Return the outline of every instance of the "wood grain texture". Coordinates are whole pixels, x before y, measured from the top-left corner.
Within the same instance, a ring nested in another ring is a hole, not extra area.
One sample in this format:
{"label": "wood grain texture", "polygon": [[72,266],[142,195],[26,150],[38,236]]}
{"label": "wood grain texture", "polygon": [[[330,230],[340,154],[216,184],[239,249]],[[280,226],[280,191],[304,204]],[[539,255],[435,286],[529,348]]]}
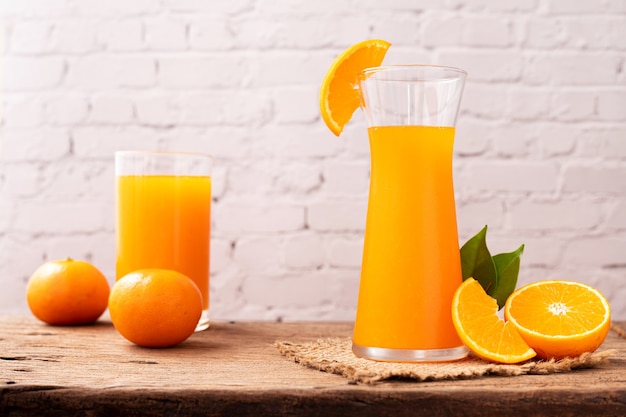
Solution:
{"label": "wood grain texture", "polygon": [[402,416],[477,416],[504,415],[527,416],[626,416],[626,341],[618,332],[625,334],[626,322],[616,323],[601,349],[618,349],[618,354],[600,368],[553,375],[529,375],[514,377],[487,377],[469,380],[411,383],[404,381],[391,381],[370,386],[352,385],[342,377],[305,368],[281,356],[273,344],[277,340],[306,341],[324,337],[349,336],[352,330],[351,323],[212,323],[209,330],[195,334],[187,341],[175,348],[156,350],[136,347],[121,337],[110,323],[102,322],[92,326],[72,327],[54,327],[45,325],[29,317],[0,316],[0,415],[5,416],[93,416],[118,415],[141,416],[256,416],[267,415],[290,416],[341,416],[357,414],[361,417],[385,415]]}

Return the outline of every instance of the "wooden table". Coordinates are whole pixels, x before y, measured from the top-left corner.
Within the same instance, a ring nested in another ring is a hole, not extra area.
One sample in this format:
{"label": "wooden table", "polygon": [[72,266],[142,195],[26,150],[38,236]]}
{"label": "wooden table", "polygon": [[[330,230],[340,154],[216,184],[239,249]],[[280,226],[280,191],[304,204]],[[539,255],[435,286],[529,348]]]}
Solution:
{"label": "wooden table", "polygon": [[616,323],[601,349],[618,348],[618,354],[600,368],[553,375],[528,375],[513,377],[485,377],[467,380],[431,382],[385,382],[374,385],[353,385],[342,377],[303,367],[281,356],[273,344],[276,340],[305,341],[323,337],[350,336],[351,324],[340,323],[213,323],[208,331],[197,333],[178,347],[159,350],[139,348],[124,340],[108,322],[82,327],[54,327],[45,325],[30,317],[0,316],[0,416],[33,415],[73,416],[127,415],[132,416],[262,416],[447,416],[626,416],[626,331],[626,322]]}

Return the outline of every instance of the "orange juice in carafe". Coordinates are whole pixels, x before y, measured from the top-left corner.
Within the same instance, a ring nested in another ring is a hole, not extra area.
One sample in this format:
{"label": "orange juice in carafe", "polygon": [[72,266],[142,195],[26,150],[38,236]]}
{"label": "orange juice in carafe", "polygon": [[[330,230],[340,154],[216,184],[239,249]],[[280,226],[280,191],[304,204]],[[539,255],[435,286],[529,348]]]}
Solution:
{"label": "orange juice in carafe", "polygon": [[381,126],[368,128],[371,153],[371,183],[356,324],[353,341],[356,345],[393,349],[427,350],[455,348],[462,345],[453,326],[451,316],[451,301],[455,290],[462,281],[454,195],[452,180],[452,158],[455,129],[451,127],[423,126]]}

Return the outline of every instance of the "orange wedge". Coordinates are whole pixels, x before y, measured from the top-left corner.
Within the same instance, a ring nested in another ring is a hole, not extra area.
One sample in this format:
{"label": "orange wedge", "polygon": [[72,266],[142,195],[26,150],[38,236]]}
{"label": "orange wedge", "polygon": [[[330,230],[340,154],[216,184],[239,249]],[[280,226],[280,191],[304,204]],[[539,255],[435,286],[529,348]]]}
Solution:
{"label": "orange wedge", "polygon": [[546,359],[560,359],[566,357],[573,357],[596,350],[606,338],[610,327],[610,306],[605,297],[597,290],[585,284],[568,281],[539,281],[522,287],[513,292],[505,304],[505,318],[515,326],[526,343],[536,351],[539,357]]}
{"label": "orange wedge", "polygon": [[468,278],[459,286],[454,295],[452,305],[452,315],[453,323],[459,336],[465,345],[477,356],[488,361],[504,363],[518,363],[535,357],[535,351],[526,344],[513,324],[503,320],[497,315],[498,309],[497,302],[485,292],[480,283],[472,278]]}
{"label": "orange wedge", "polygon": [[350,47],[340,54],[334,61],[323,79],[320,92],[320,110],[322,118],[331,131],[338,137],[344,128],[360,104],[358,85],[359,74],[365,69],[381,65],[390,44],[383,40],[366,40]]}

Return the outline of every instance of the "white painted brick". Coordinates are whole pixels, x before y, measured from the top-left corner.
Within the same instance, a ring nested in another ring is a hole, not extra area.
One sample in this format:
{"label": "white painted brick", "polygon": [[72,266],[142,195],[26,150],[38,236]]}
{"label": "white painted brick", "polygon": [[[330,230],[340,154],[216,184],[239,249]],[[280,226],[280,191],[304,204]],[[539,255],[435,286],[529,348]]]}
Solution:
{"label": "white painted brick", "polygon": [[6,161],[51,161],[70,153],[70,136],[67,130],[59,128],[39,128],[33,128],[4,130],[3,134],[2,159]]}
{"label": "white painted brick", "polygon": [[275,155],[286,158],[327,157],[337,155],[345,145],[348,139],[336,138],[321,121],[313,126],[309,125],[269,126],[261,131],[257,139],[262,141],[263,145],[262,152],[270,152]]}
{"label": "white painted brick", "polygon": [[[335,14],[343,16],[352,13],[354,10],[353,5],[348,2],[338,2],[334,0],[320,0],[313,2],[306,0],[294,0],[287,2],[280,0],[257,0],[256,3],[258,13],[263,16],[271,16],[288,17],[315,14],[327,15],[329,10],[333,10]],[[244,0],[240,0],[241,4],[245,4]]]}
{"label": "white painted brick", "polygon": [[284,263],[287,268],[309,270],[314,270],[319,269],[324,265],[325,259],[324,243],[319,235],[315,234],[299,234],[286,239],[284,245]]}
{"label": "white painted brick", "polygon": [[134,117],[134,108],[132,100],[126,96],[107,93],[97,94],[91,96],[90,100],[88,121],[98,124],[102,123],[107,124],[125,124],[131,122]]}
{"label": "white painted brick", "polygon": [[[223,164],[219,164],[214,162],[211,169],[211,191],[214,204],[214,208],[216,202],[222,199],[224,195],[227,191],[227,181],[228,169]],[[212,224],[215,225],[214,215],[212,219]],[[177,150],[178,148],[174,148]],[[207,154],[211,155],[210,153]]]}
{"label": "white painted brick", "polygon": [[533,85],[543,85],[547,84],[562,85],[613,85],[616,81],[620,66],[620,58],[618,54],[581,51],[573,52],[553,52],[543,54],[536,54],[530,55],[524,67],[524,80]]}
{"label": "white painted brick", "polygon": [[245,237],[238,240],[234,249],[233,258],[239,267],[249,272],[260,273],[272,272],[278,269],[281,262],[281,242],[279,238],[257,237]]}
{"label": "white painted brick", "polygon": [[326,200],[309,204],[307,208],[307,224],[312,230],[321,231],[363,231],[365,227],[365,221],[367,209],[367,198],[349,201],[336,201]]}
{"label": "white painted brick", "polygon": [[[25,314],[29,311],[27,306],[25,294],[27,282],[31,275],[35,270],[44,260],[41,253],[33,250],[34,243],[32,238],[19,237],[13,236],[3,236],[0,240],[0,263],[8,270],[15,272],[12,274],[4,274],[0,275],[0,284],[4,288],[0,293],[0,302],[3,307],[4,312],[16,314]],[[15,254],[21,254],[16,257]]]}
{"label": "white painted brick", "polygon": [[183,124],[205,126],[210,125],[247,126],[257,126],[265,124],[271,117],[273,111],[271,98],[266,94],[250,91],[220,91],[193,93],[183,96],[180,100]]}
{"label": "white painted brick", "polygon": [[[610,33],[611,47],[618,50],[626,50],[626,44],[623,39],[626,39],[626,25],[623,24],[623,17],[619,16],[616,16],[611,19],[610,24]],[[623,76],[623,70],[622,73]]]}
{"label": "white painted brick", "polygon": [[[461,200],[457,200],[457,225],[461,242],[463,243],[470,237],[474,235],[486,225],[493,229],[498,229],[502,228],[504,224],[506,211],[505,206],[501,199],[497,198],[493,198],[486,200],[465,202]],[[463,189],[463,182],[456,181],[457,189]]]}
{"label": "white painted brick", "polygon": [[506,49],[502,50],[487,51],[482,49],[478,49],[474,51],[459,50],[453,51],[443,50],[439,55],[439,63],[443,65],[447,65],[461,68],[468,72],[468,77],[475,81],[514,81],[520,78],[524,65],[522,55],[515,51]]}
{"label": "white painted brick", "polygon": [[323,184],[321,169],[317,163],[296,162],[282,165],[279,169],[279,173],[276,179],[276,189],[282,192],[292,194],[305,194],[317,189]]}
{"label": "white painted brick", "polygon": [[548,49],[552,49],[563,45],[566,41],[566,34],[562,19],[552,17],[532,16],[527,20],[525,37],[523,43],[524,46],[529,48]]}
{"label": "white painted brick", "polygon": [[228,240],[212,237],[210,244],[210,269],[211,275],[215,275],[225,271],[233,264],[233,252],[232,243]]}
{"label": "white painted brick", "polygon": [[507,92],[501,85],[493,84],[484,84],[468,83],[464,89],[462,105],[463,113],[482,119],[496,119],[504,117],[506,113],[506,106],[508,97]]}
{"label": "white painted brick", "polygon": [[53,28],[52,24],[47,21],[19,21],[13,26],[10,41],[10,46],[9,50],[14,53],[25,54],[36,54],[45,53],[51,50],[50,40]]}
{"label": "white painted brick", "polygon": [[28,95],[23,96],[13,96],[5,99],[4,112],[4,126],[11,128],[37,127],[42,124],[44,117],[44,109],[43,104],[38,96]]}
{"label": "white painted brick", "polygon": [[[36,169],[32,165],[25,163],[18,163],[16,164],[6,164],[3,170],[6,179],[4,181],[3,188],[9,193],[14,195],[23,197],[28,196],[36,196],[41,190],[42,175],[40,169]],[[3,209],[0,209],[0,213],[5,214]]]}
{"label": "white painted brick", "polygon": [[[506,112],[513,120],[525,120],[534,121],[544,119],[549,113],[551,101],[551,95],[548,90],[536,88],[530,88],[525,86],[518,88],[512,89],[507,92],[507,107]],[[593,99],[590,103],[593,104]]]}
{"label": "white painted brick", "polygon": [[152,0],[135,0],[131,1],[123,0],[110,0],[103,2],[99,0],[83,0],[73,5],[73,13],[81,16],[85,16],[89,17],[94,16],[101,17],[99,16],[113,17],[138,16],[155,13],[159,10],[159,3]]}
{"label": "white painted brick", "polygon": [[253,8],[255,1],[253,0],[233,0],[226,2],[207,2],[203,0],[162,0],[165,8],[173,11],[180,12],[210,13],[219,14],[237,14]]}
{"label": "white painted brick", "polygon": [[[417,29],[421,22],[422,16],[411,13],[396,13],[392,11],[382,12],[377,12],[377,17],[374,21],[366,15],[361,15],[350,19],[343,17],[337,26],[341,27],[342,38],[351,40],[351,44],[355,43],[362,39],[373,38],[372,33],[377,38],[388,40],[397,48],[405,45],[413,49],[421,43],[421,39],[420,31]],[[329,28],[335,26],[334,22],[330,22]],[[411,61],[415,63],[415,58]]]}
{"label": "white painted brick", "polygon": [[537,141],[542,153],[547,156],[556,156],[573,154],[572,153],[576,147],[577,137],[580,133],[580,129],[576,126],[559,124],[539,124],[537,127]]}
{"label": "white painted brick", "polygon": [[261,195],[269,193],[272,187],[273,181],[276,174],[274,167],[266,165],[252,165],[248,164],[244,165],[233,164],[229,164],[228,185],[240,195],[247,196],[252,194]]}
{"label": "white painted brick", "polygon": [[623,38],[626,33],[623,24],[623,19],[619,16],[607,16],[586,16],[582,18],[578,16],[544,17],[535,16],[529,19],[527,27],[527,37],[524,45],[533,48],[545,49],[562,48],[587,49],[624,48]]}
{"label": "white painted brick", "polygon": [[277,123],[311,123],[315,121],[319,118],[319,103],[318,99],[319,87],[307,86],[305,87],[277,88],[273,92],[273,99],[275,104],[276,116]]}
{"label": "white painted brick", "polygon": [[462,34],[460,40],[463,45],[483,47],[505,47],[513,45],[515,39],[512,22],[508,19],[498,16],[482,16],[480,17],[467,17],[461,20]]}
{"label": "white painted brick", "polygon": [[65,94],[52,97],[45,102],[45,118],[48,123],[54,125],[69,125],[81,123],[86,119],[89,109],[87,100],[85,96],[78,94]]}
{"label": "white painted brick", "polygon": [[623,284],[625,268],[613,268],[593,271],[596,275],[595,279],[588,280],[590,285],[602,292],[609,302],[611,309],[611,317],[626,317],[626,305],[622,300],[626,299],[626,288]]}
{"label": "white painted brick", "polygon": [[94,232],[103,229],[105,224],[105,215],[103,207],[100,201],[92,202],[83,202],[75,201],[67,202],[45,203],[32,201],[23,203],[18,205],[16,212],[17,213],[13,227],[17,232],[40,233],[47,233],[68,234],[74,232]]}
{"label": "white painted brick", "polygon": [[404,11],[429,10],[444,9],[448,6],[443,2],[435,0],[399,0],[387,3],[381,3],[380,1],[372,0],[360,0],[359,7],[375,10],[385,10]]}
{"label": "white painted brick", "polygon": [[626,157],[626,141],[623,140],[626,136],[626,125],[622,128],[615,126],[606,126],[608,127],[589,128],[579,131],[576,136],[579,143],[582,154],[592,157],[601,157],[608,160],[618,160]]}
{"label": "white painted brick", "polygon": [[295,231],[304,229],[305,211],[303,206],[287,203],[281,203],[267,199],[261,201],[256,200],[248,201],[243,200],[235,201],[224,201],[214,210],[215,216],[216,231],[234,233],[247,233],[251,232],[262,233],[277,233]]}
{"label": "white painted brick", "polygon": [[[189,44],[192,49],[204,51],[213,51],[228,50],[234,48],[237,43],[237,38],[239,36],[226,18],[220,17],[204,17],[194,19],[189,25]],[[248,29],[251,24],[242,25],[242,29]]]}
{"label": "white painted brick", "polygon": [[324,190],[330,197],[355,196],[366,197],[368,193],[370,173],[369,161],[353,161],[333,160],[326,163],[323,170],[324,186]]}
{"label": "white painted brick", "polygon": [[156,60],[149,56],[139,55],[115,55],[97,54],[77,58],[69,63],[67,82],[72,87],[85,90],[105,90],[119,88],[137,88],[154,86],[156,79]]}
{"label": "white painted brick", "polygon": [[[92,237],[84,235],[75,235],[55,236],[54,238],[37,240],[31,249],[33,252],[41,254],[42,262],[69,258],[91,262],[104,273],[108,272],[109,283],[113,283],[115,278],[104,264],[99,261],[96,265],[94,256],[99,250],[98,245],[102,238],[112,244],[110,252],[114,252],[114,243],[112,237],[101,234],[97,234]],[[39,265],[34,263],[31,267],[31,274]]]}
{"label": "white painted brick", "polygon": [[611,209],[606,224],[610,228],[618,229],[622,230],[626,230],[626,199],[619,199],[616,203]]}
{"label": "white painted brick", "polygon": [[626,11],[626,5],[621,1],[606,1],[588,2],[584,0],[550,0],[546,5],[547,11],[552,14],[573,14],[584,15],[588,13],[601,13],[622,12]]}
{"label": "white painted brick", "polygon": [[332,286],[333,278],[330,274],[321,273],[302,275],[302,274],[277,277],[265,277],[262,275],[254,275],[247,279],[242,289],[243,296],[250,304],[263,306],[271,308],[287,307],[288,306],[301,308],[311,306],[319,306],[326,303],[332,303],[335,294],[327,289]]}
{"label": "white painted brick", "polygon": [[481,119],[476,119],[468,117],[460,117],[456,126],[454,150],[456,155],[460,155],[464,156],[471,155],[478,155],[483,153],[488,149],[490,142],[495,139],[492,133],[494,130],[492,125]]}
{"label": "white painted brick", "polygon": [[[89,241],[92,248],[90,252],[90,262],[95,266],[107,277],[110,286],[114,285],[116,279],[115,262],[116,264],[115,251],[115,235],[108,228],[107,231],[95,233],[83,239],[78,239],[74,238],[74,240]],[[110,212],[114,212],[113,207]]]}
{"label": "white painted brick", "polygon": [[428,47],[455,46],[461,44],[463,35],[462,18],[455,15],[433,15],[430,19],[426,19],[420,28],[421,30],[421,40],[423,45]]}
{"label": "white painted brick", "polygon": [[613,89],[609,91],[602,91],[598,93],[598,108],[597,110],[599,119],[608,120],[623,121],[626,117],[626,88],[618,90]]}
{"label": "white painted brick", "polygon": [[[250,141],[247,132],[241,128],[228,126],[214,126],[206,128],[202,127],[180,127],[160,133],[160,147],[174,151],[195,152],[206,153],[210,155],[214,158],[231,158],[235,159],[248,157],[248,150]],[[221,162],[215,159],[213,167],[217,167]]]}
{"label": "white painted brick", "polygon": [[102,127],[86,127],[74,128],[72,132],[73,144],[73,152],[77,157],[86,158],[107,158],[111,161],[113,161],[114,152],[120,150],[158,149],[159,139],[151,129],[130,128],[114,127],[104,126]]}
{"label": "white painted brick", "polygon": [[626,191],[626,181],[623,180],[626,178],[626,166],[603,166],[605,167],[582,165],[573,165],[565,168],[563,175],[563,190],[569,192],[600,193],[605,193],[623,195]]}
{"label": "white painted brick", "polygon": [[329,64],[344,48],[366,38],[383,38],[392,42],[385,64],[428,63],[457,66],[469,71],[455,142],[454,169],[459,229],[461,242],[489,223],[491,250],[508,251],[526,242],[519,283],[553,278],[582,280],[608,293],[615,319],[626,319],[624,276],[626,145],[626,116],[624,109],[626,30],[624,1],[541,0],[402,0],[349,2],[293,0],[238,0],[223,2],[196,0],[15,0],[0,1],[4,35],[2,141],[0,178],[0,312],[28,312],[23,295],[27,276],[46,258],[71,252],[74,257],[87,257],[112,278],[114,271],[114,219],[113,152],[122,149],[155,149],[199,152],[213,154],[212,317],[240,320],[354,320],[367,201],[368,137],[362,112],[357,110],[340,139],[331,134],[318,116],[318,89]]}
{"label": "white painted brick", "polygon": [[604,237],[588,237],[575,240],[568,245],[565,252],[564,262],[568,265],[587,265],[597,267],[609,267],[619,265],[623,267],[626,263],[624,255],[626,252],[626,238],[602,236]]}
{"label": "white painted brick", "polygon": [[[340,138],[339,141],[345,143],[345,147],[351,156],[352,155],[356,158],[370,158],[370,149],[369,140],[367,132],[367,128],[363,113],[358,109],[353,116],[352,120],[345,126]],[[333,139],[333,135],[327,130],[323,135],[324,141],[328,141],[329,139]],[[323,122],[316,123],[321,126]]]}
{"label": "white painted brick", "polygon": [[360,269],[362,260],[363,244],[363,237],[349,239],[345,238],[339,238],[333,239],[330,243],[329,248],[328,259],[331,267]]}
{"label": "white painted brick", "polygon": [[66,0],[25,0],[21,1],[4,1],[0,2],[0,15],[5,16],[49,17],[63,13]]}
{"label": "white painted brick", "polygon": [[140,96],[134,100],[137,120],[142,124],[160,126],[176,125],[181,120],[182,116],[182,112],[180,106],[175,99],[168,94],[149,94]]}
{"label": "white painted brick", "polygon": [[96,47],[96,36],[97,20],[93,19],[64,19],[55,22],[51,41],[53,42],[54,50],[61,53],[78,54],[93,51]]}
{"label": "white painted brick", "polygon": [[225,88],[230,87],[237,87],[242,85],[242,81],[247,75],[247,63],[238,57],[220,54],[208,55],[198,55],[168,56],[159,58],[158,65],[158,79],[159,85],[166,88],[185,89],[193,89],[211,87]]}
{"label": "white painted brick", "polygon": [[[623,27],[623,16],[603,16],[599,17],[593,16],[588,16],[583,19],[579,17],[573,18],[569,17],[562,19],[566,32],[566,38],[565,46],[568,47],[585,49],[596,48],[601,49],[616,46],[617,44],[616,32],[620,33],[618,28]],[[624,38],[621,38],[622,44]]]}
{"label": "white painted brick", "polygon": [[626,138],[626,125],[622,128],[610,128],[602,132],[600,136],[602,138],[604,145],[604,156],[608,158],[626,158],[626,141],[623,139]]}
{"label": "white painted brick", "polygon": [[[492,255],[499,253],[515,251],[522,244],[524,244],[524,252],[521,259],[520,270],[520,274],[525,272],[530,268],[554,268],[559,266],[567,243],[567,239],[562,238],[553,233],[548,234],[540,237],[532,236],[522,236],[518,233],[513,233],[509,230],[502,230],[501,232],[495,228],[490,227],[487,239],[489,248]],[[548,277],[542,276],[535,276],[531,281],[543,279],[548,279]],[[478,232],[479,228],[474,231]]]}
{"label": "white painted brick", "polygon": [[554,163],[548,162],[537,162],[531,161],[523,163],[517,162],[481,162],[469,164],[465,174],[467,178],[471,178],[471,186],[477,189],[497,191],[524,191],[547,192],[556,191],[558,182],[558,168]]}
{"label": "white painted brick", "polygon": [[532,11],[536,10],[540,0],[511,0],[504,2],[494,2],[490,0],[474,0],[470,1],[464,0],[450,0],[447,4],[454,9],[461,9],[465,11],[494,12],[505,12],[528,11]]}
{"label": "white painted brick", "polygon": [[506,122],[492,128],[492,133],[494,137],[492,144],[493,149],[499,157],[508,158],[522,158],[531,154],[535,143],[544,139],[538,137],[535,124],[507,123]]}
{"label": "white painted brick", "polygon": [[40,90],[57,87],[61,82],[64,76],[66,64],[62,58],[47,56],[28,57],[24,56],[8,56],[3,58],[4,72],[4,80],[3,84],[6,91],[13,91],[17,90],[24,91]]}
{"label": "white painted brick", "polygon": [[336,55],[336,53],[331,54],[319,52],[316,50],[303,52],[299,51],[288,51],[279,50],[277,51],[265,51],[257,56],[251,57],[251,71],[254,76],[251,80],[251,87],[267,87],[288,86],[292,85],[301,86],[307,84],[311,84],[319,86],[323,77]]}
{"label": "white painted brick", "polygon": [[[257,19],[239,27],[237,31],[237,42],[242,45],[248,45],[253,48],[265,49],[272,48],[286,48],[303,47],[307,49],[316,48],[329,44],[332,37],[328,30],[328,22],[320,23],[318,19],[313,19],[305,17],[299,19],[274,20],[271,25],[268,20],[262,19]],[[222,27],[216,27],[215,30],[220,30],[226,33],[221,37],[227,40],[233,37],[233,30],[229,28],[226,22],[222,22]],[[215,39],[212,43],[216,43]]]}
{"label": "white painted brick", "polygon": [[359,289],[360,277],[360,267],[353,269],[331,270],[328,273],[333,281],[333,293],[334,309],[340,310],[342,319],[348,321],[353,321],[355,317]]}
{"label": "white painted brick", "polygon": [[510,218],[511,224],[514,229],[529,230],[542,230],[546,231],[555,230],[588,230],[592,229],[600,224],[602,215],[601,209],[596,202],[578,201],[540,201],[524,200],[510,207]]}
{"label": "white painted brick", "polygon": [[144,39],[144,29],[141,21],[136,19],[126,19],[124,20],[108,20],[100,24],[97,33],[97,42],[104,50],[111,51],[137,51],[145,48]]}
{"label": "white painted brick", "polygon": [[77,157],[51,163],[40,169],[40,178],[41,196],[53,200],[62,200],[71,201],[82,198],[101,199],[106,198],[113,202],[114,163],[112,159],[104,161],[93,161],[89,164],[83,164]]}
{"label": "white painted brick", "polygon": [[187,24],[183,19],[167,16],[157,16],[144,19],[144,42],[147,48],[152,50],[167,51],[177,51],[184,50],[188,47],[187,36]]}
{"label": "white painted brick", "polygon": [[557,120],[572,121],[583,121],[592,119],[596,111],[595,106],[596,99],[594,92],[580,91],[569,91],[565,90],[554,93],[550,101],[550,112]]}

